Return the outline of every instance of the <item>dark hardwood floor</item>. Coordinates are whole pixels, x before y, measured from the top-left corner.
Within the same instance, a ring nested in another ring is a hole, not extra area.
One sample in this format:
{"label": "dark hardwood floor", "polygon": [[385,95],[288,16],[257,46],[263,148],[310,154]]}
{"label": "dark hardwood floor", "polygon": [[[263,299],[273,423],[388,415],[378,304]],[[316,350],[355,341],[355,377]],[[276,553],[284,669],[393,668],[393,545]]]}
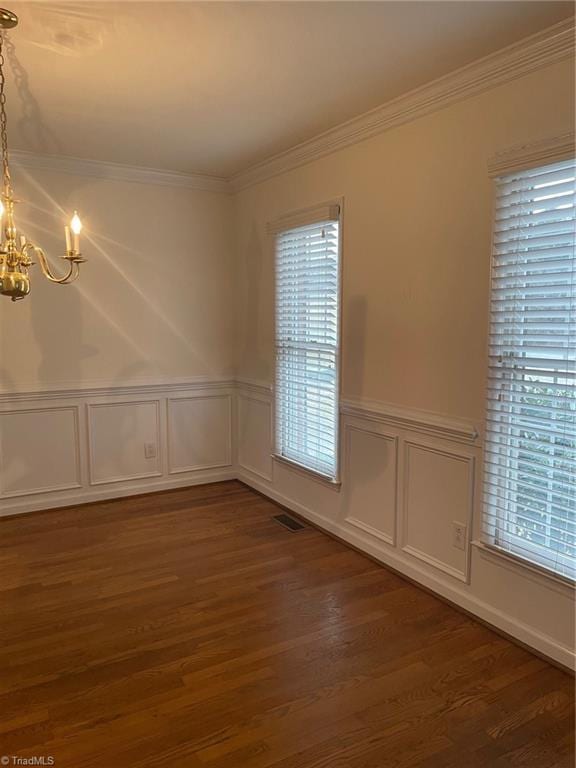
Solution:
{"label": "dark hardwood floor", "polygon": [[81,507],[0,520],[1,649],[0,654],[0,755],[53,756],[55,768],[313,768],[468,768],[516,766],[568,768],[573,766],[573,678],[314,528],[291,534],[270,518],[279,508],[236,481]]}

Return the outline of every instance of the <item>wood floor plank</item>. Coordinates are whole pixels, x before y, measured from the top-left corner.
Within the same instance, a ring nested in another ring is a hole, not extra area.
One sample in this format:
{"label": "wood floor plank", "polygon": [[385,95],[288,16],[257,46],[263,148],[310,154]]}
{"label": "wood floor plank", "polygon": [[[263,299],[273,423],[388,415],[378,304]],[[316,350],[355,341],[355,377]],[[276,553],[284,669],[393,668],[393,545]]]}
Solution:
{"label": "wood floor plank", "polygon": [[563,768],[574,762],[574,687],[572,678],[393,573],[311,527],[294,535],[272,520],[278,506],[234,481],[0,520],[0,755],[54,756],[56,768],[270,768],[506,768]]}

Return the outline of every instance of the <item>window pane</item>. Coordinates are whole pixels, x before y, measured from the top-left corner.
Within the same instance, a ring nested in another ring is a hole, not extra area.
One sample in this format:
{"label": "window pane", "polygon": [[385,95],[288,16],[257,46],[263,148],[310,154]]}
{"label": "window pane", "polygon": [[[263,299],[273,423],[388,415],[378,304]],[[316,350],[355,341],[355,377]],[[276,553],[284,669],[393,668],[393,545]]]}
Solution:
{"label": "window pane", "polygon": [[575,212],[575,161],[567,161],[506,176],[498,180],[492,266],[490,348],[486,436],[484,537],[487,542],[569,578],[576,576],[576,293]]}
{"label": "window pane", "polygon": [[329,220],[280,232],[276,239],[276,451],[278,455],[332,478],[337,474],[339,305],[339,222]]}

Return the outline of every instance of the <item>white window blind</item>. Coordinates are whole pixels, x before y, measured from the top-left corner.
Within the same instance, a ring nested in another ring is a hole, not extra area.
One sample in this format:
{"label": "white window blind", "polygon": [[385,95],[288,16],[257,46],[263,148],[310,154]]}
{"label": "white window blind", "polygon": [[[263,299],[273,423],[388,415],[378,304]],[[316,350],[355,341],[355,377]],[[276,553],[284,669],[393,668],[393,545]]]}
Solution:
{"label": "white window blind", "polygon": [[[338,467],[337,455],[338,433],[339,369],[339,286],[340,274],[338,209],[332,206],[321,220],[276,232],[276,378],[275,397],[276,419],[276,455],[333,479],[337,477]],[[329,210],[334,218],[328,218]]]}
{"label": "white window blind", "polygon": [[575,241],[575,162],[570,160],[515,173],[497,179],[491,286],[491,313],[485,466],[484,541],[571,580],[576,577],[576,264]]}

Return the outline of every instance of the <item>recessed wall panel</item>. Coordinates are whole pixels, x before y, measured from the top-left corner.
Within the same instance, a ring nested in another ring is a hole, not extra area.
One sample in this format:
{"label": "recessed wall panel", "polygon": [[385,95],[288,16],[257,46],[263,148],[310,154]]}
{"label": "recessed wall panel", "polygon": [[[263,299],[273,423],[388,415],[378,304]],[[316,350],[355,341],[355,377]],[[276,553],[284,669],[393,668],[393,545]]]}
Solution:
{"label": "recessed wall panel", "polygon": [[90,476],[92,485],[148,477],[161,474],[161,448],[158,401],[96,404],[88,405],[88,416],[90,451]]}
{"label": "recessed wall panel", "polygon": [[[431,446],[405,442],[403,540],[404,551],[461,580],[466,580],[468,575],[468,555],[472,516],[473,480],[474,457],[454,453]],[[463,550],[454,545],[454,522],[466,524],[468,537]]]}
{"label": "recessed wall panel", "polygon": [[271,418],[272,410],[270,402],[246,395],[240,394],[238,398],[238,462],[241,467],[268,481],[272,480],[272,467]]}
{"label": "recessed wall panel", "polygon": [[78,434],[78,413],[76,407],[59,407],[46,409],[20,410],[0,413],[0,491],[3,496],[13,496],[79,487],[80,481]]}
{"label": "recessed wall panel", "polygon": [[346,522],[390,544],[394,544],[395,538],[397,467],[397,438],[379,432],[348,426],[346,430],[347,491],[346,504]]}
{"label": "recessed wall panel", "polygon": [[231,432],[231,399],[229,395],[214,395],[212,396],[198,396],[187,398],[176,398],[168,400],[168,432],[170,473],[176,473],[227,466],[232,463]]}

